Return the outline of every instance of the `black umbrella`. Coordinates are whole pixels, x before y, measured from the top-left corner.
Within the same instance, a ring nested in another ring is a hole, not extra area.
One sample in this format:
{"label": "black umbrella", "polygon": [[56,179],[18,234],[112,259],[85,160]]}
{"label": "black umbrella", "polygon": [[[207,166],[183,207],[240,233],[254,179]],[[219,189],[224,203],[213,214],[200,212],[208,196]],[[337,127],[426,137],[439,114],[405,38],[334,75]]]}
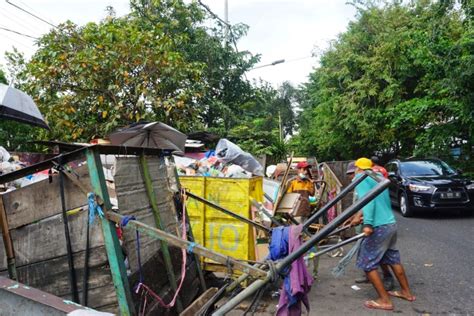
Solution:
{"label": "black umbrella", "polygon": [[139,147],[148,147],[172,150],[176,151],[179,153],[184,153],[187,136],[172,127],[160,122],[153,122],[149,123],[139,123],[126,128],[121,129],[109,135],[109,138],[112,144]]}
{"label": "black umbrella", "polygon": [[31,97],[25,93],[8,85],[0,84],[0,118],[10,119],[44,128],[49,129],[48,125],[46,124],[42,115]]}

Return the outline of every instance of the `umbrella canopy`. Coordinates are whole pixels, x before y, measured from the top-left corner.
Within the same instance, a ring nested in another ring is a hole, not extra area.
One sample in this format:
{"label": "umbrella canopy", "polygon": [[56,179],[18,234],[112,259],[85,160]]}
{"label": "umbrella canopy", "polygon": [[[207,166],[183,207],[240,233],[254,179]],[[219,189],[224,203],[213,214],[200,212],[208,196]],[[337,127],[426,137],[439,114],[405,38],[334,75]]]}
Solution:
{"label": "umbrella canopy", "polygon": [[137,147],[148,147],[164,149],[176,151],[180,153],[184,153],[187,136],[175,129],[161,122],[152,122],[150,123],[139,123],[126,128],[121,129],[109,135],[109,139],[113,145],[121,145]]}
{"label": "umbrella canopy", "polygon": [[46,124],[42,115],[31,97],[25,93],[8,85],[0,84],[0,118],[10,119],[44,128],[49,129],[48,125]]}

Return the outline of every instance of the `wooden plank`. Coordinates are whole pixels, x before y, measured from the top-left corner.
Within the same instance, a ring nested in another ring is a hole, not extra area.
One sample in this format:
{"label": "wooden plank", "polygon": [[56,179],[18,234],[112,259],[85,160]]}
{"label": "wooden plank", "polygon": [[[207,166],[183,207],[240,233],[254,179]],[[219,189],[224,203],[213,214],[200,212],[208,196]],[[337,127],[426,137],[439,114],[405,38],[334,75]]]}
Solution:
{"label": "wooden plank", "polygon": [[212,287],[207,290],[190,305],[179,315],[182,316],[192,316],[197,315],[197,312],[218,292],[218,288],[214,287]]}
{"label": "wooden plank", "polygon": [[[89,290],[89,297],[88,301],[89,301],[88,307],[99,310],[99,311],[103,311],[103,309],[112,310],[114,305],[117,306],[114,313],[118,315],[124,315],[121,314],[117,304],[117,299],[113,282],[99,287]],[[63,295],[65,296],[60,296],[64,299],[70,300],[72,296],[68,295]],[[79,292],[80,296],[82,296],[82,292]]]}
{"label": "wooden plank", "polygon": [[[105,218],[100,219],[103,237],[106,249],[116,293],[119,304],[120,314],[124,316],[132,315],[136,314],[129,285],[121,247],[115,229],[115,224],[111,223]],[[109,197],[105,179],[103,172],[99,152],[89,149],[86,154],[90,177],[94,193],[103,200],[106,215],[112,208]]]}
{"label": "wooden plank", "polygon": [[[66,255],[66,243],[63,230],[62,215],[59,214],[42,220],[36,223],[10,230],[16,255],[16,259],[17,267]],[[85,238],[88,215],[86,211],[82,211],[69,217],[69,225],[71,236],[71,241],[73,252],[85,250]],[[91,226],[91,247],[93,248],[104,245],[99,222]],[[6,269],[6,257],[4,251],[3,244],[0,248],[0,270]]]}
{"label": "wooden plank", "polygon": [[[19,281],[30,286],[58,296],[66,295],[70,293],[70,286],[68,280],[68,265],[66,256],[62,256],[56,258],[24,266],[18,268],[18,273]],[[106,255],[105,248],[103,246],[91,249],[89,261],[90,276],[89,279],[89,288],[95,288],[111,282],[111,277]],[[74,262],[79,266],[76,270],[78,278],[82,278],[83,272],[83,265],[85,254],[85,250],[74,254]],[[78,287],[81,291],[82,287],[82,282],[78,282]],[[0,273],[5,274],[6,270]]]}
{"label": "wooden plank", "polygon": [[[61,213],[61,200],[59,190],[59,174],[53,174],[51,183],[46,179],[32,184],[17,190],[11,191],[3,194],[4,206],[7,214],[9,227],[11,229],[26,225],[57,214]],[[77,186],[70,181],[65,181],[65,196],[67,209],[73,209],[87,204],[87,199]],[[90,191],[90,182],[86,166],[74,170],[80,175],[79,182]]]}

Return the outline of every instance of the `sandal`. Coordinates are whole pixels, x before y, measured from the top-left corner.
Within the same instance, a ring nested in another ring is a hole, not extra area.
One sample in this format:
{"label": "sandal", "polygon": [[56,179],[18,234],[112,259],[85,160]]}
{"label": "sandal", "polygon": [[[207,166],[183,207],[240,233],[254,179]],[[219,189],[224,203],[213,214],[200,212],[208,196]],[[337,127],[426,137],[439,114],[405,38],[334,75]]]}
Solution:
{"label": "sandal", "polygon": [[387,293],[391,296],[399,298],[406,300],[410,302],[414,302],[416,299],[416,297],[414,296],[412,296],[409,298],[403,295],[401,292],[397,291],[388,291]]}
{"label": "sandal", "polygon": [[370,301],[366,301],[364,304],[365,307],[371,309],[377,309],[390,311],[394,309],[393,305],[383,305],[373,300],[368,300]]}

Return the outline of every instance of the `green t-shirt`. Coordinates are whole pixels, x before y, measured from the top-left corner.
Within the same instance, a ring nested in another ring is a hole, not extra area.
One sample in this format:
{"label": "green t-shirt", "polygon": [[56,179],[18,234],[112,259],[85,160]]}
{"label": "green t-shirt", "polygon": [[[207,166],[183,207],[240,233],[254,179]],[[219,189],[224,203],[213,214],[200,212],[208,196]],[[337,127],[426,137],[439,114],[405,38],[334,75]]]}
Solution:
{"label": "green t-shirt", "polygon": [[[391,206],[389,192],[387,188],[380,194],[376,197],[363,208],[363,221],[364,225],[370,225],[374,227],[377,227],[382,225],[391,224],[396,222]],[[363,197],[377,185],[377,183],[373,178],[367,177],[358,185],[357,185],[355,189],[357,196],[359,199]],[[354,179],[355,179],[363,175],[361,174],[357,174]]]}

